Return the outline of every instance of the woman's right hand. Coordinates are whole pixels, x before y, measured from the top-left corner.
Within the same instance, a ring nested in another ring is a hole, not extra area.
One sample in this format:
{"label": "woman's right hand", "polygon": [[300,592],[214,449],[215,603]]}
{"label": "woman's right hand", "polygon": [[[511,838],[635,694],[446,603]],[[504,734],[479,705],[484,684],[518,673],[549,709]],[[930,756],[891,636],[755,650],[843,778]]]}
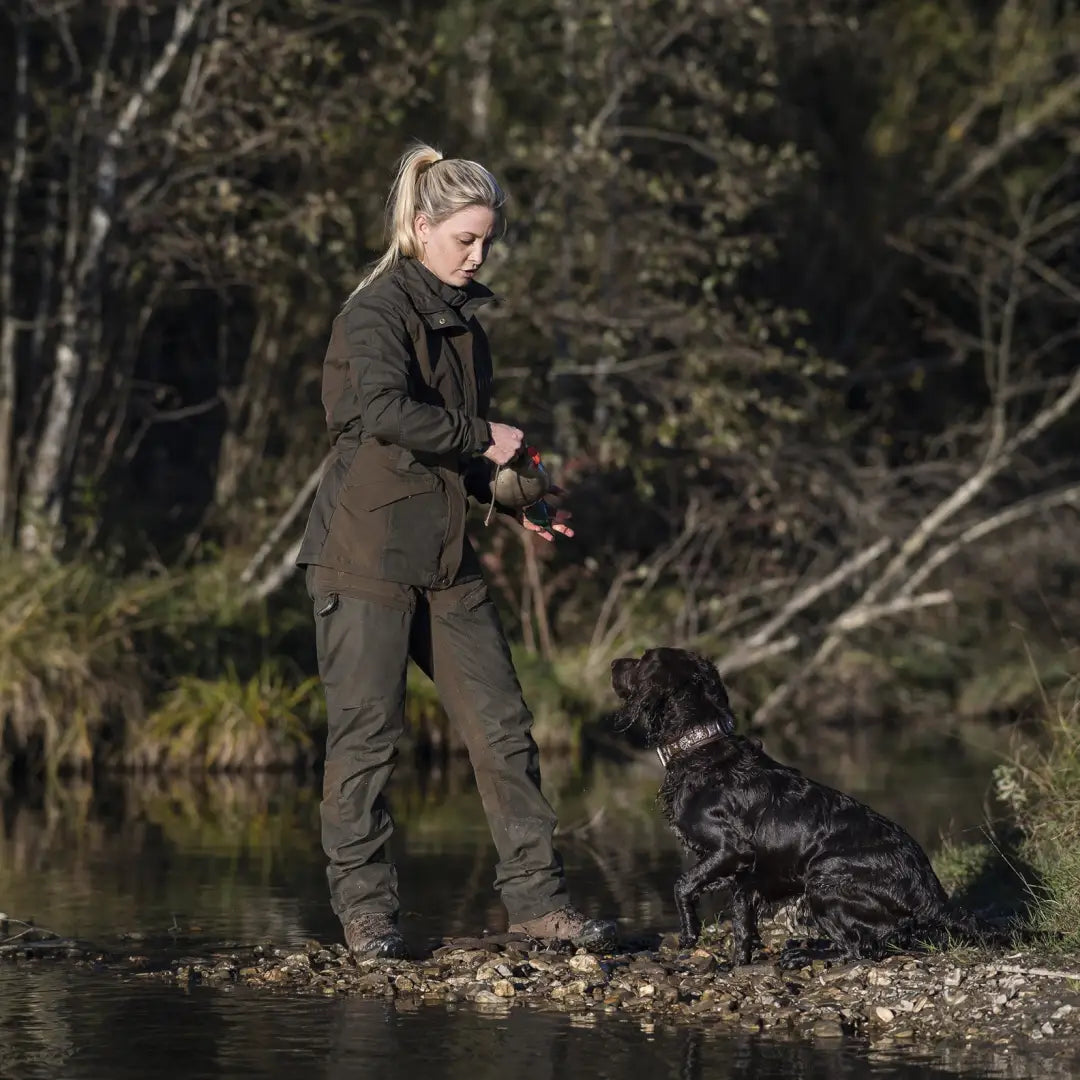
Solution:
{"label": "woman's right hand", "polygon": [[522,430],[512,426],[495,422],[490,422],[489,426],[492,442],[482,454],[497,465],[506,465],[517,455],[523,446],[524,434]]}

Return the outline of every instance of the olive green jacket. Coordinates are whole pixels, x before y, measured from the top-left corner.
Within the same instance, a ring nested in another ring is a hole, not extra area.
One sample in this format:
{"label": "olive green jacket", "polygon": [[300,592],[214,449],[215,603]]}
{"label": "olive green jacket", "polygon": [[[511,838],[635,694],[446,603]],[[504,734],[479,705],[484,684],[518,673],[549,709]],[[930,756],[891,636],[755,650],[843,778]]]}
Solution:
{"label": "olive green jacket", "polygon": [[410,585],[440,588],[452,583],[462,562],[468,494],[490,502],[488,461],[480,456],[491,440],[487,421],[493,369],[486,337],[474,313],[495,298],[487,288],[473,281],[464,290],[444,284],[415,259],[405,258],[395,268],[352,297],[335,319],[323,367],[322,396],[328,429],[336,453],[315,496],[297,562]]}

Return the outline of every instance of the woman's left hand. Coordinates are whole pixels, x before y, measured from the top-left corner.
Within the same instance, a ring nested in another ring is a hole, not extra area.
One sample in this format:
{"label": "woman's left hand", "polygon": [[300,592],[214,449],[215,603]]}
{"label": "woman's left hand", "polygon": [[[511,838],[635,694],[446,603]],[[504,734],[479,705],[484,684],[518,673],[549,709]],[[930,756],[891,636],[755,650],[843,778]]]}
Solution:
{"label": "woman's left hand", "polygon": [[[570,538],[574,536],[574,530],[568,523],[572,515],[571,511],[560,509],[554,510],[545,499],[544,503],[549,521],[547,525],[538,524],[530,520],[523,511],[520,520],[525,529],[535,533],[542,539],[549,542],[554,542],[556,532]],[[552,486],[549,490],[549,494],[556,497],[564,495],[564,490],[556,486]]]}

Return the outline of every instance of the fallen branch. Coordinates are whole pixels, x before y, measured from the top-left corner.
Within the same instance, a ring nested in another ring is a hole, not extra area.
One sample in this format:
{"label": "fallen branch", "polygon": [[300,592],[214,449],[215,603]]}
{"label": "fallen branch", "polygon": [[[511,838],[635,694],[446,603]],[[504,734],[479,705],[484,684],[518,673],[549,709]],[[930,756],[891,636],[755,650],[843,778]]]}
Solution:
{"label": "fallen branch", "polygon": [[853,611],[845,612],[830,625],[838,631],[847,632],[862,628],[882,618],[935,606],[951,603],[953,599],[952,590],[940,590],[911,597],[898,597],[888,602],[876,605],[865,606]]}
{"label": "fallen branch", "polygon": [[797,647],[801,639],[794,633],[783,638],[752,650],[738,650],[719,660],[715,665],[722,676],[751,667],[775,656],[792,651]]}
{"label": "fallen branch", "polygon": [[[944,499],[920,522],[887,565],[881,576],[868,587],[846,614],[853,618],[862,610],[874,606],[882,595],[907,569],[915,555],[923,550],[943,524],[966,506],[1010,463],[1018,450],[1035,439],[1070,411],[1080,398],[1080,368],[1077,368],[1065,391],[1051,403],[1042,409],[995,453],[987,458],[975,473]],[[831,658],[844,639],[846,630],[835,621],[816,651],[797,673],[775,689],[755,713],[754,724],[760,726],[789,697],[794,688]]]}
{"label": "fallen branch", "polygon": [[316,489],[326,468],[332,459],[335,453],[332,449],[311,473],[293,500],[271,530],[267,537],[242,572],[240,578],[241,583],[248,584],[253,580],[257,572],[281,538],[290,527]]}
{"label": "fallen branch", "polygon": [[889,543],[888,538],[881,538],[873,545],[844,562],[825,577],[796,593],[780,611],[765,623],[737,649],[721,661],[721,670],[738,670],[752,665],[745,662],[745,655],[758,655],[778,630],[782,629],[793,617],[858,573],[887,550]]}
{"label": "fallen branch", "polygon": [[1067,487],[1025,499],[968,528],[952,541],[936,550],[930,557],[905,583],[898,592],[898,596],[907,596],[919,588],[932,573],[967,545],[982,538],[992,532],[1047,509],[1068,504],[1080,508],[1080,484]]}
{"label": "fallen branch", "polygon": [[296,559],[299,554],[302,542],[302,538],[296,541],[284,554],[273,570],[266,575],[248,594],[248,600],[263,600],[282,586],[292,575],[296,569]]}
{"label": "fallen branch", "polygon": [[1036,976],[1048,978],[1062,978],[1080,982],[1080,971],[1073,972],[1041,968],[1025,968],[1013,965],[995,965],[995,969],[1001,973],[1014,974],[1026,976]]}

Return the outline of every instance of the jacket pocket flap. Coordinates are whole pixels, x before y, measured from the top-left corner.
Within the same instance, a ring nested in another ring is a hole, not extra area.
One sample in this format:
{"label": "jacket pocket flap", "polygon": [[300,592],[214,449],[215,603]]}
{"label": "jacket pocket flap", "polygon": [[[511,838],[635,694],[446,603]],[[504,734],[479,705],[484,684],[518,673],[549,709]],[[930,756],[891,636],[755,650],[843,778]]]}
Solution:
{"label": "jacket pocket flap", "polygon": [[387,472],[362,482],[350,484],[343,494],[355,508],[365,510],[373,510],[412,496],[431,492],[435,490],[437,481],[433,474],[422,475],[393,472]]}

